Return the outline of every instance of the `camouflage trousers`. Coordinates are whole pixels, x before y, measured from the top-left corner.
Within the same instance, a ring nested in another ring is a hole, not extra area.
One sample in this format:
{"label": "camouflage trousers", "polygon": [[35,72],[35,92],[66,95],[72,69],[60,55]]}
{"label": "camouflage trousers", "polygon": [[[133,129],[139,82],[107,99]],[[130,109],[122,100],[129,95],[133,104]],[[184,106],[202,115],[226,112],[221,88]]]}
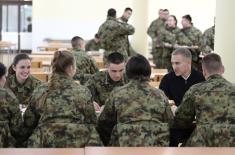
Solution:
{"label": "camouflage trousers", "polygon": [[202,60],[199,56],[200,51],[196,50],[190,49],[192,56],[192,66],[194,69],[198,71],[202,71],[201,60]]}
{"label": "camouflage trousers", "polygon": [[166,48],[162,48],[158,47],[160,48],[156,48],[152,50],[153,60],[153,62],[156,66],[156,68],[161,69],[168,69],[168,71],[172,70],[171,59],[171,54],[173,49]]}
{"label": "camouflage trousers", "polygon": [[57,148],[77,147],[94,146],[102,146],[102,143],[97,132],[96,133],[95,125],[91,124],[86,124],[62,123],[48,123],[43,125],[36,128],[34,132],[29,139],[27,145],[29,147],[35,147],[44,148],[42,147]]}

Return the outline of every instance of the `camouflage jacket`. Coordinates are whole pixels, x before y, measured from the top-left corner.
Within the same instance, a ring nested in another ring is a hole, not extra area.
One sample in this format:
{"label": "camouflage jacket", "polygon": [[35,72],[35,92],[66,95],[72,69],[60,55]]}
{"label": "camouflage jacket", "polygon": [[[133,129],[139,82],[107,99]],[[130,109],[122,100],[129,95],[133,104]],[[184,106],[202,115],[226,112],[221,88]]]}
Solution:
{"label": "camouflage jacket", "polygon": [[93,105],[91,101],[91,95],[88,89],[83,86],[79,85],[73,81],[73,79],[65,75],[53,74],[50,81],[48,85],[42,85],[35,90],[30,100],[30,104],[27,109],[24,116],[24,122],[25,130],[28,130],[28,135],[33,132],[31,136],[28,141],[28,147],[83,147],[87,145],[101,145],[101,142],[95,129],[96,122],[96,118],[95,111]]}
{"label": "camouflage jacket", "polygon": [[200,48],[197,50],[191,49],[192,56],[192,60],[194,61],[198,61],[202,39],[202,34],[200,30],[192,26],[192,27],[185,28],[181,29],[181,34],[180,32],[177,40],[179,41],[176,43],[182,46],[197,46]]}
{"label": "camouflage jacket", "polygon": [[183,100],[181,104],[177,109],[174,121],[174,127],[186,129],[192,125],[192,121],[196,118],[196,127],[194,131],[189,139],[187,143],[188,146],[235,146],[235,103],[235,86],[229,82],[219,75],[212,75],[204,82],[196,84],[189,89],[184,96]]}
{"label": "camouflage jacket", "polygon": [[76,73],[74,77],[74,80],[79,80],[82,85],[91,77],[91,75],[99,71],[99,70],[96,64],[94,59],[85,53],[86,52],[80,49],[73,50],[76,61],[76,67],[77,65]]}
{"label": "camouflage jacket", "polygon": [[26,81],[22,84],[18,83],[16,77],[16,75],[15,74],[8,77],[6,82],[5,87],[11,89],[12,91],[15,95],[19,101],[19,103],[25,106],[27,106],[29,102],[29,99],[34,89],[40,85],[41,83],[42,82],[31,75],[28,77]]}
{"label": "camouflage jacket", "polygon": [[21,112],[20,112],[18,99],[15,96],[10,89],[0,88],[0,148],[5,147],[14,147],[16,141],[14,140],[18,140],[20,138],[19,136],[21,128],[22,122]]}
{"label": "camouflage jacket", "polygon": [[96,40],[92,39],[87,42],[85,47],[86,51],[100,51],[98,50],[102,47],[101,46],[100,42],[97,43],[97,42],[94,41]]}
{"label": "camouflage jacket", "polygon": [[164,43],[167,43],[172,45],[173,48],[173,45],[177,43],[178,38],[180,31],[180,29],[178,27],[172,28],[165,27],[165,28],[158,31],[159,36],[158,39],[158,45],[164,47]]}
{"label": "camouflage jacket", "polygon": [[200,30],[192,26],[192,27],[185,28],[181,29],[181,33],[179,35],[178,40],[178,44],[180,45],[191,46],[195,45],[194,46],[198,45],[196,46],[200,46],[202,38],[202,34]]}
{"label": "camouflage jacket", "polygon": [[[129,83],[112,91],[98,120],[98,131],[105,144],[109,144],[115,146],[169,146],[169,126],[173,119],[173,115],[169,106],[167,98],[161,90],[155,88],[150,86],[147,82],[140,82],[136,80],[131,80]],[[109,143],[109,137],[111,134],[111,139]]]}
{"label": "camouflage jacket", "polygon": [[108,17],[106,21],[99,27],[98,33],[100,37],[101,47],[101,48],[105,50],[105,56],[106,56],[113,52],[118,52],[122,54],[127,58],[128,56],[127,49],[128,51],[128,43],[126,37],[127,35],[131,35],[134,34],[135,29],[132,25],[122,22],[117,21],[117,19],[110,17]]}
{"label": "camouflage jacket", "polygon": [[157,37],[159,36],[158,31],[164,29],[165,29],[165,21],[159,18],[155,20],[150,24],[150,25],[147,31],[147,33],[152,39],[152,48],[156,48],[157,44]]}
{"label": "camouflage jacket", "polygon": [[100,71],[92,76],[85,85],[90,90],[92,95],[93,101],[97,102],[100,106],[104,105],[107,98],[109,97],[110,93],[115,87],[122,86],[127,83],[128,83],[128,81],[125,75],[124,75],[122,80],[117,82],[113,81],[110,77],[108,73],[108,71]]}
{"label": "camouflage jacket", "polygon": [[212,26],[212,27],[206,30],[203,34],[202,43],[201,42],[202,46],[202,52],[206,54],[211,53],[209,52],[214,51],[214,38],[215,30],[215,26]]}

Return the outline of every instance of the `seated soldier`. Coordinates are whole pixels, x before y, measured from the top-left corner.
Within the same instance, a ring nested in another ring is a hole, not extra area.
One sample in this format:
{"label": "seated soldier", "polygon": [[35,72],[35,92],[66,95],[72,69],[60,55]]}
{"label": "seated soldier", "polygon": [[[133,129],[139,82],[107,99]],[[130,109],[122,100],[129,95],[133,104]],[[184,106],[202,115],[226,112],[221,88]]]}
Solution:
{"label": "seated soldier", "polygon": [[104,109],[101,113],[98,121],[98,125],[97,129],[104,144],[106,145],[127,147],[128,146],[169,146],[169,124],[173,119],[173,115],[169,106],[167,98],[162,91],[151,86],[148,83],[151,73],[151,68],[149,63],[145,57],[141,55],[136,55],[131,58],[128,62],[126,66],[126,74],[130,81],[129,83],[121,87],[119,87],[113,90],[106,101]]}
{"label": "seated soldier", "polygon": [[5,86],[6,78],[6,68],[1,62],[0,64],[0,148],[5,147],[12,147],[16,146],[16,142],[18,142],[14,140],[20,140],[20,132],[22,123],[22,119],[21,114],[19,107],[19,101],[10,89],[3,88],[4,84]]}
{"label": "seated soldier", "polygon": [[108,56],[107,69],[108,70],[102,71],[101,71],[95,74],[87,81],[86,85],[90,90],[92,94],[93,101],[97,102],[96,107],[99,105],[100,106],[104,105],[107,98],[109,97],[110,93],[115,87],[122,86],[128,82],[126,77],[125,74],[125,64],[123,55],[119,53],[115,52]]}
{"label": "seated soldier", "polygon": [[74,54],[76,61],[76,69],[77,67],[76,73],[74,77],[75,80],[79,80],[82,85],[90,78],[92,74],[94,74],[99,71],[99,70],[96,64],[94,59],[85,53],[85,44],[84,40],[80,37],[78,36],[76,36],[72,38],[71,43],[73,48],[72,50]]}
{"label": "seated soldier", "polygon": [[185,94],[182,102],[176,111],[176,113],[173,125],[177,127],[177,128],[186,129],[190,128],[193,124],[192,122],[196,117],[196,127],[186,144],[186,146],[196,146],[219,147],[235,147],[235,105],[234,107],[235,100],[235,86],[224,78],[221,76],[224,72],[224,68],[222,64],[220,56],[214,53],[212,53],[205,56],[202,60],[202,64],[203,74],[206,79],[206,81],[196,84],[189,89]]}
{"label": "seated soldier", "polygon": [[100,42],[100,38],[98,34],[95,34],[95,35],[94,39],[89,40],[86,44],[85,46],[85,50],[88,51],[99,51],[99,50],[101,47]]}

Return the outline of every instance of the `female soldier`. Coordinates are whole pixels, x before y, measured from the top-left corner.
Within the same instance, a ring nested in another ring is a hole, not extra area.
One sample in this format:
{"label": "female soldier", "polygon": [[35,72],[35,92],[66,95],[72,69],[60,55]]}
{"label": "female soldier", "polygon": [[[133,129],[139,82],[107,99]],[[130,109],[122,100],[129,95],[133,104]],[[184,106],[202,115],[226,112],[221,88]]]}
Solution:
{"label": "female soldier", "polygon": [[166,22],[165,29],[160,29],[158,33],[159,33],[158,42],[158,46],[159,44],[158,50],[159,58],[162,58],[158,60],[159,62],[157,63],[160,65],[156,67],[159,68],[166,68],[169,70],[167,71],[172,70],[171,61],[171,54],[173,50],[175,44],[176,44],[178,36],[180,32],[180,30],[177,26],[177,20],[175,16],[174,15],[170,15],[167,19]]}
{"label": "female soldier", "polygon": [[[104,141],[105,145],[109,141],[109,145],[118,146],[169,146],[169,123],[172,121],[173,117],[167,98],[161,90],[151,87],[148,83],[149,78],[150,80],[151,68],[146,58],[141,55],[137,55],[132,57],[128,62],[126,66],[126,74],[130,81],[129,83],[112,91],[111,95],[107,100],[104,109],[99,118],[98,125],[98,130],[102,139],[108,141]],[[111,141],[108,140],[111,134]]]}
{"label": "female soldier", "polygon": [[57,51],[54,56],[52,63],[52,67],[53,71],[52,76],[47,86],[46,85],[42,85],[35,90],[30,101],[30,104],[27,109],[24,116],[25,122],[25,127],[28,131],[28,135],[33,132],[31,136],[28,141],[28,147],[83,147],[87,145],[100,145],[101,142],[95,128],[96,122],[96,118],[95,111],[93,105],[91,101],[91,94],[87,88],[78,84],[73,81],[73,77],[76,72],[76,63],[73,54],[67,51]]}
{"label": "female soldier", "polygon": [[5,76],[6,72],[6,68],[1,62],[0,64],[0,148],[5,147],[14,147],[15,141],[15,139],[19,139],[19,134],[20,128],[22,124],[22,119],[19,107],[19,104],[17,99],[13,93],[8,89],[3,88],[4,85],[6,81],[6,77]]}
{"label": "female soldier", "polygon": [[28,55],[23,53],[15,56],[13,63],[9,69],[9,71],[6,84],[5,83],[5,87],[11,89],[19,101],[21,109],[21,110],[26,108],[28,104],[29,99],[34,89],[42,83],[37,79],[31,75],[30,76],[31,61]]}

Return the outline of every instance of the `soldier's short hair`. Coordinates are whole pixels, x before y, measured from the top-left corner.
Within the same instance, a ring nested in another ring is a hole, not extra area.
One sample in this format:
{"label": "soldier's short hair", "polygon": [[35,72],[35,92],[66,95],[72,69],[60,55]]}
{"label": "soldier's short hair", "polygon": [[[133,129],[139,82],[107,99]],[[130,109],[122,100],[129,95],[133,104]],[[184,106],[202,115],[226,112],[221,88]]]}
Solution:
{"label": "soldier's short hair", "polygon": [[124,12],[129,11],[133,12],[131,11],[133,11],[130,7],[126,7],[128,8],[125,8]]}
{"label": "soldier's short hair", "polygon": [[74,65],[75,61],[74,54],[73,56],[72,52],[67,51],[63,50],[65,51],[56,51],[54,54],[54,56],[52,62],[52,72],[55,73],[66,73],[66,70],[68,66]]}
{"label": "soldier's short hair", "polygon": [[95,36],[95,38],[100,39],[100,37],[98,33],[96,33]]}
{"label": "soldier's short hair", "polygon": [[124,62],[124,57],[121,53],[115,52],[110,54],[109,54],[107,58],[107,63],[110,64],[110,63],[115,64],[120,64]]}
{"label": "soldier's short hair", "polygon": [[192,59],[192,55],[190,51],[186,48],[179,48],[175,49],[172,53],[172,55],[180,55],[191,60]]}
{"label": "soldier's short hair", "polygon": [[108,11],[107,16],[110,17],[116,17],[116,10],[112,8],[111,7]]}
{"label": "soldier's short hair", "polygon": [[186,19],[191,23],[192,23],[192,19],[190,15],[188,13],[187,15],[183,15],[185,16],[181,17]]}
{"label": "soldier's short hair", "polygon": [[169,12],[169,10],[167,9],[162,10],[165,12]]}
{"label": "soldier's short hair", "polygon": [[203,57],[202,62],[202,66],[206,69],[208,73],[215,73],[219,71],[220,71],[221,67],[223,66],[222,63],[221,58],[218,54],[212,53],[210,53]]}
{"label": "soldier's short hair", "polygon": [[73,48],[77,47],[78,45],[79,43],[80,45],[80,41],[84,41],[84,39],[78,36],[74,36],[71,40],[71,44]]}
{"label": "soldier's short hair", "polygon": [[0,80],[6,73],[6,68],[4,64],[0,62]]}
{"label": "soldier's short hair", "polygon": [[138,54],[134,56],[130,58],[131,59],[127,62],[126,69],[126,74],[129,79],[134,79],[142,81],[148,81],[150,79],[151,71],[151,67],[147,59],[143,56],[139,54]]}

